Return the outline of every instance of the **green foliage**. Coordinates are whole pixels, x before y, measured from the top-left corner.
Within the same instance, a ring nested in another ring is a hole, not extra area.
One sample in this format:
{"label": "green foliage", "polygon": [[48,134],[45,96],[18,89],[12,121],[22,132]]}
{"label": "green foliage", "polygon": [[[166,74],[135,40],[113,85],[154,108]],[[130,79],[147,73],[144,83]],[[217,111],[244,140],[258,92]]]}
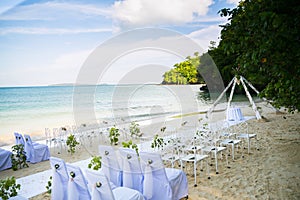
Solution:
{"label": "green foliage", "polygon": [[197,52],[193,55],[196,57],[192,57],[188,56],[184,62],[178,63],[174,65],[174,68],[169,71],[165,72],[166,73],[162,76],[164,77],[163,83],[166,84],[192,84],[199,83],[199,79],[197,69],[200,63],[200,57],[198,53]]}
{"label": "green foliage", "polygon": [[11,197],[17,196],[18,193],[17,190],[20,190],[21,186],[20,184],[16,184],[16,180],[15,177],[10,177],[12,178],[7,178],[4,180],[0,180],[0,196],[3,200],[7,200]]}
{"label": "green foliage", "polygon": [[110,144],[113,145],[118,145],[118,141],[119,141],[118,137],[120,136],[119,129],[118,130],[115,126],[111,128],[110,128],[109,132]]}
{"label": "green foliage", "polygon": [[158,135],[157,133],[154,137],[153,142],[151,144],[151,148],[156,149],[154,148],[161,149],[164,147],[165,143],[164,144],[164,139],[158,136]]}
{"label": "green foliage", "polygon": [[26,161],[26,154],[24,150],[24,145],[22,144],[18,144],[20,145],[16,145],[12,146],[12,153],[11,157],[12,165],[12,169],[15,171],[24,167],[29,167]]}
{"label": "green foliage", "polygon": [[139,152],[137,144],[133,143],[132,140],[127,141],[129,142],[122,142],[122,146],[125,148],[130,148],[135,150],[138,156],[139,156]]}
{"label": "green foliage", "polygon": [[236,8],[232,9],[223,8],[220,12],[221,16],[229,17],[229,23],[222,25],[221,40],[218,47],[210,50],[209,53],[219,68],[224,79],[228,82],[232,74],[237,75],[242,75],[251,82],[259,89],[263,89],[259,96],[269,99],[275,107],[285,107],[290,111],[299,110],[300,106],[300,100],[299,96],[300,92],[300,65],[300,41],[299,37],[300,33],[300,5],[297,1],[287,0],[270,0],[258,1],[246,0],[241,2]]}
{"label": "green foliage", "polygon": [[141,132],[139,127],[139,123],[138,125],[137,123],[133,121],[134,122],[131,122],[130,126],[129,130],[130,128],[130,133],[131,137],[134,136],[134,135],[139,137],[140,135],[141,137]]}
{"label": "green foliage", "polygon": [[77,138],[72,134],[70,134],[67,138],[66,145],[67,143],[68,148],[68,152],[72,154],[76,153],[75,152],[75,149],[78,144],[79,146],[79,142],[75,139]]}
{"label": "green foliage", "polygon": [[52,190],[52,176],[50,176],[46,186],[47,193],[50,194],[51,194]]}
{"label": "green foliage", "polygon": [[101,156],[93,156],[89,164],[88,163],[88,168],[95,170],[99,170],[101,167]]}

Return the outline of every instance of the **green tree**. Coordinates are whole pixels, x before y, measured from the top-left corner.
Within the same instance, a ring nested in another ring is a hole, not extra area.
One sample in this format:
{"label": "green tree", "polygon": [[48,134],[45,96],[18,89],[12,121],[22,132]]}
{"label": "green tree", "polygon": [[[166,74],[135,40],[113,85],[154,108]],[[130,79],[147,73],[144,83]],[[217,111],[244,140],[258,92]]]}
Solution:
{"label": "green tree", "polygon": [[[272,104],[277,107],[285,107],[290,111],[299,110],[300,106],[300,83],[300,52],[300,6],[299,2],[292,0],[245,0],[240,2],[236,8],[232,9],[223,8],[220,12],[221,16],[228,17],[229,23],[222,25],[221,40],[218,47],[209,52],[220,69],[223,76],[225,73],[242,75],[250,81],[263,89],[261,96],[271,100]],[[218,58],[217,53],[223,57],[225,61]]]}
{"label": "green tree", "polygon": [[200,62],[200,57],[198,52],[196,52],[193,57],[188,56],[185,61],[184,61],[180,63],[175,63],[174,68],[166,72],[163,76],[164,78],[163,83],[166,84],[194,84],[199,83],[198,77],[197,67],[199,66]]}

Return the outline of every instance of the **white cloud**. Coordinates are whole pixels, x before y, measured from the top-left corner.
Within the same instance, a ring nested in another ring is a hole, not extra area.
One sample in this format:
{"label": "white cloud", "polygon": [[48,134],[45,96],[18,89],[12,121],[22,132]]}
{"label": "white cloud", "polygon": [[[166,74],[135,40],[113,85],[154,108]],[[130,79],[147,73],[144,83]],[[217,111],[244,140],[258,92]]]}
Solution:
{"label": "white cloud", "polygon": [[219,40],[218,38],[220,37],[221,27],[218,26],[220,25],[213,25],[211,26],[206,27],[208,28],[204,28],[200,30],[198,30],[193,32],[188,35],[187,36],[191,38],[195,41],[202,47],[206,50],[208,50],[208,48],[210,45],[210,41],[215,41],[218,45]]}
{"label": "white cloud", "polygon": [[118,1],[113,5],[114,11],[113,16],[116,21],[120,26],[125,27],[149,26],[156,25],[162,25],[169,24],[178,25],[186,23],[191,22],[199,16],[203,16],[207,14],[209,6],[213,4],[213,0],[188,0],[190,1],[182,0],[126,0],[122,1]]}
{"label": "white cloud", "polygon": [[70,34],[89,33],[110,32],[112,32],[112,29],[110,28],[103,28],[85,29],[72,29],[54,28],[33,28],[27,27],[29,28],[19,27],[12,27],[10,28],[0,28],[0,35],[4,35],[13,33],[22,34],[42,34],[40,35],[47,34]]}
{"label": "white cloud", "polygon": [[68,16],[71,18],[80,17],[80,18],[92,16],[110,16],[112,11],[108,8],[103,8],[96,5],[82,4],[63,3],[51,2],[47,2],[45,3],[38,3],[27,5],[18,6],[9,11],[0,15],[0,19],[5,20],[54,20],[62,18],[67,18]]}
{"label": "white cloud", "polygon": [[227,3],[231,4],[238,5],[241,0],[227,0]]}

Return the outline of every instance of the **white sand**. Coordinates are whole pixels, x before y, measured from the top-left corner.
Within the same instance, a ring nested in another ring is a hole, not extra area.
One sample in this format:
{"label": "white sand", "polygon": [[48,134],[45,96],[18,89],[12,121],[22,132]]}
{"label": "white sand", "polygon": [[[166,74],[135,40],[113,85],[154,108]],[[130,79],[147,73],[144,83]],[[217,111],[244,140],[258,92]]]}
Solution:
{"label": "white sand", "polygon": [[[249,121],[250,131],[258,135],[258,139],[259,152],[255,148],[257,143],[253,142],[250,154],[246,154],[247,150],[243,150],[245,156],[243,159],[240,152],[236,152],[235,161],[229,160],[230,169],[226,168],[225,160],[219,160],[219,175],[215,174],[214,165],[211,169],[210,174],[211,178],[209,181],[205,172],[198,171],[198,186],[194,187],[194,181],[192,171],[192,167],[187,167],[186,171],[189,181],[189,199],[289,199],[300,199],[300,193],[299,189],[300,183],[300,154],[298,153],[300,150],[300,114],[284,114],[276,115],[273,109],[267,107],[261,102],[259,106],[263,107],[262,115],[267,118],[270,122],[259,122],[254,119]],[[194,115],[176,119],[164,123],[159,121],[151,125],[143,128],[144,135],[151,138],[153,134],[159,131],[162,125],[166,125],[171,134],[182,122],[187,121],[190,126],[191,130],[196,129],[192,124],[204,115]],[[17,171],[7,170],[0,172],[0,179],[12,176],[19,178],[23,177],[50,169],[49,161],[36,164],[30,164],[29,168],[25,168]],[[81,147],[73,156],[67,153],[57,154],[52,148],[51,152],[52,156],[61,157],[67,162],[74,162],[90,158],[91,155]],[[87,147],[92,154],[97,154],[97,148],[99,139],[95,139],[91,147]],[[253,111],[246,104],[242,109],[243,115],[254,115]],[[218,120],[224,119],[224,112],[217,112],[213,114],[213,119]],[[49,195],[44,193],[34,197],[31,199],[49,199]],[[143,142],[139,140],[135,142]]]}

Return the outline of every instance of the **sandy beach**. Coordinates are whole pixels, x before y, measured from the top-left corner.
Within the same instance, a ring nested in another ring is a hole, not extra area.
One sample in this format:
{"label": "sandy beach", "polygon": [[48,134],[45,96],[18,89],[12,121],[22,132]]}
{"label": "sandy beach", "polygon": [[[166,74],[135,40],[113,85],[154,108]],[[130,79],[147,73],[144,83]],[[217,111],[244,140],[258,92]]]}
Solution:
{"label": "sandy beach", "polygon": [[[192,167],[186,166],[185,171],[189,181],[189,199],[195,200],[198,199],[300,199],[300,193],[299,189],[300,183],[300,154],[297,153],[300,151],[300,114],[278,113],[264,103],[258,103],[262,110],[262,115],[268,120],[260,122],[255,119],[249,120],[249,131],[258,135],[258,141],[253,141],[251,147],[251,153],[247,155],[247,149],[240,149],[236,152],[235,161],[229,160],[229,164],[230,168],[227,168],[225,159],[219,161],[219,174],[216,174],[214,167],[210,167],[210,175],[211,179],[208,179],[207,174],[203,171],[198,170],[197,187],[194,187],[194,180]],[[195,121],[204,116],[203,114],[194,114],[180,118],[175,118],[166,122],[159,122],[153,123],[145,128],[141,127],[145,137],[152,138],[154,132],[160,129],[165,124],[168,130],[185,121],[191,125],[191,129],[195,128],[191,124]],[[93,143],[87,147],[81,147],[77,149],[75,154],[71,155],[66,152],[57,155],[57,150],[51,149],[51,155],[57,157],[63,158],[66,162],[73,162],[90,158],[93,155],[97,155],[97,147],[101,138],[93,139]],[[24,168],[17,171],[9,170],[0,171],[0,179],[12,176],[18,178],[46,170],[50,169],[49,161],[45,161],[37,164],[29,164],[29,168]],[[213,121],[223,120],[225,116],[225,112],[215,112],[213,115]],[[252,109],[245,105],[241,108],[244,116],[254,115]],[[48,194],[44,193],[30,199],[50,199]],[[140,138],[134,142],[144,142]],[[260,150],[255,150],[257,145]],[[121,136],[121,140],[126,138]],[[171,135],[172,129],[169,133]],[[243,158],[241,151],[243,151]]]}

